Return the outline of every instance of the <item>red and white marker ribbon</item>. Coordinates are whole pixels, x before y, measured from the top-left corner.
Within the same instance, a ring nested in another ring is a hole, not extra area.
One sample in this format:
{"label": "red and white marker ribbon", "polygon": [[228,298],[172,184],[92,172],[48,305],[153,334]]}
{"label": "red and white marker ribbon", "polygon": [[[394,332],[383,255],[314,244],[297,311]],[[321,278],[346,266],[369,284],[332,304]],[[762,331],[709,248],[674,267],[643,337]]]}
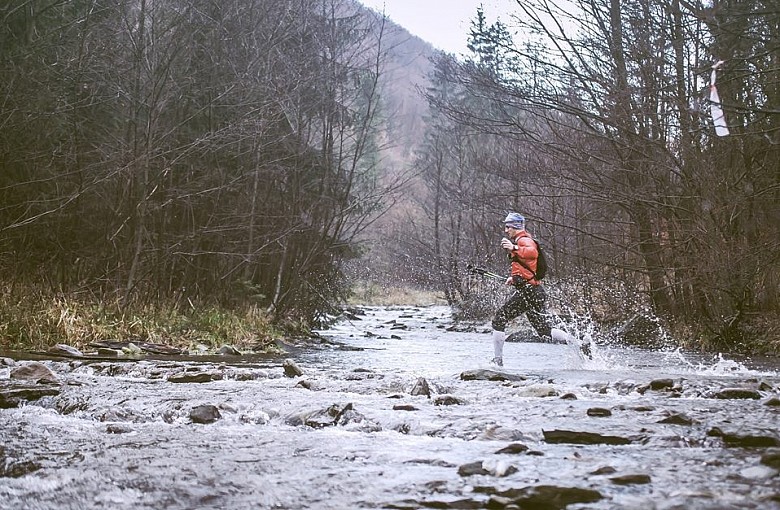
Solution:
{"label": "red and white marker ribbon", "polygon": [[726,122],[723,110],[722,111],[719,95],[716,86],[716,75],[717,69],[725,62],[721,60],[713,64],[711,75],[709,101],[710,99],[710,109],[716,135],[719,136],[726,136],[730,134]]}

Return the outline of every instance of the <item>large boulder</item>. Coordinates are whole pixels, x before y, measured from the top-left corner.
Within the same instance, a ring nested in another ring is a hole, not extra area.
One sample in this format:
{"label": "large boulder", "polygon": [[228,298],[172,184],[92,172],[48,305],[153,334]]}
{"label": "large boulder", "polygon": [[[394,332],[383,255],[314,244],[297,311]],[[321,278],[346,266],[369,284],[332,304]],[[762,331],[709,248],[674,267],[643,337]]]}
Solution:
{"label": "large boulder", "polygon": [[59,382],[57,377],[49,368],[42,364],[37,362],[32,362],[27,364],[12,368],[10,372],[10,379],[15,380],[37,383],[45,383],[56,384]]}

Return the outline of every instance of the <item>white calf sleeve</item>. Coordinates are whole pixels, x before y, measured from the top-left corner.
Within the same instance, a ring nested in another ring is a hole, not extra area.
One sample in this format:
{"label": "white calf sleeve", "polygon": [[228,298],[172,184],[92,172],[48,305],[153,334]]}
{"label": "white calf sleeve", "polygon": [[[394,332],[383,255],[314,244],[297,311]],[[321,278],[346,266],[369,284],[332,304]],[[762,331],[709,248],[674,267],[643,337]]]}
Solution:
{"label": "white calf sleeve", "polygon": [[503,348],[505,340],[507,336],[504,332],[495,330],[494,329],[492,333],[492,337],[494,348],[494,354],[495,358],[503,358]]}
{"label": "white calf sleeve", "polygon": [[569,344],[576,344],[576,339],[571,335],[560,329],[556,328],[551,328],[551,335],[552,339],[558,342],[563,342]]}

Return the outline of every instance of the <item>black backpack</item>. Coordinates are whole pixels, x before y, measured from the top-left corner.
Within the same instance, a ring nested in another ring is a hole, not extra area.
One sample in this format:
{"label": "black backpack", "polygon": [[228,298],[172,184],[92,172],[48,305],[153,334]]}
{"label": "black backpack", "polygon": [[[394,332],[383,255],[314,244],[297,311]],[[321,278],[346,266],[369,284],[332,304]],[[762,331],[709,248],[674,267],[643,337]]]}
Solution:
{"label": "black backpack", "polygon": [[541,246],[535,239],[534,241],[536,245],[538,253],[537,264],[537,270],[535,274],[535,279],[540,280],[544,279],[547,273],[548,267],[545,254]]}

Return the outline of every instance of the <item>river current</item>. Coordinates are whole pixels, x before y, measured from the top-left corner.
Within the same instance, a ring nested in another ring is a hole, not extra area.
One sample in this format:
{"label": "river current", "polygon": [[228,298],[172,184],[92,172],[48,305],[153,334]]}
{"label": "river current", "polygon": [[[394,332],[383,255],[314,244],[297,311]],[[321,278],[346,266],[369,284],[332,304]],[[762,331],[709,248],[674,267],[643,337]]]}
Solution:
{"label": "river current", "polygon": [[[584,358],[574,346],[537,343],[506,343],[503,369],[488,365],[493,349],[486,327],[456,332],[446,306],[421,307],[370,308],[319,333],[322,341],[291,347],[284,357],[229,356],[192,359],[161,357],[131,361],[63,359],[38,360],[58,377],[58,393],[0,410],[0,509],[169,509],[221,508],[240,509],[462,508],[673,509],[780,509],[779,360],[741,360],[624,348],[597,343],[592,360]],[[0,382],[8,381],[13,368],[29,362],[18,358],[0,367]],[[193,410],[211,411],[206,419]]]}

